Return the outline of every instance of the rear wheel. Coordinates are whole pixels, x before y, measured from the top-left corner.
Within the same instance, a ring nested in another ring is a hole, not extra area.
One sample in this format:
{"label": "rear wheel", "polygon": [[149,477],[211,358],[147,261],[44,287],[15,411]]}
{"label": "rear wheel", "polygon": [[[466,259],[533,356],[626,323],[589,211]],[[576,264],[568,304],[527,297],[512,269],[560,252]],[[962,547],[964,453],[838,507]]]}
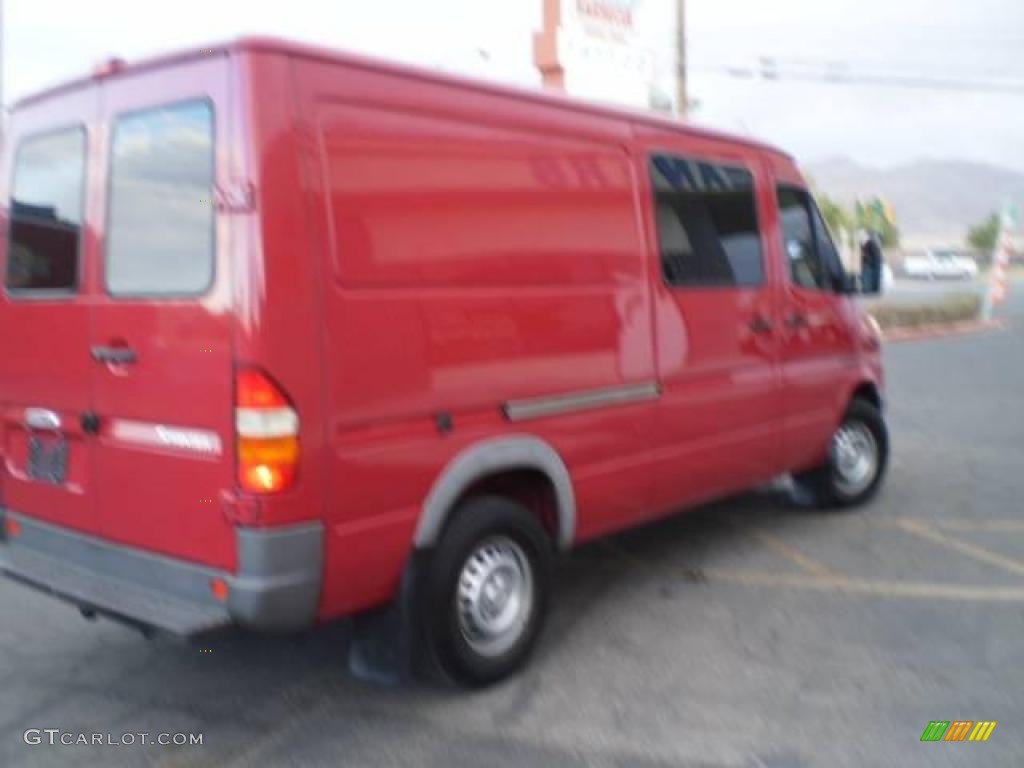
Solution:
{"label": "rear wheel", "polygon": [[425,621],[426,632],[438,664],[457,683],[473,687],[489,684],[508,676],[526,661],[534,647],[546,613],[552,551],[549,538],[531,511],[511,501],[497,497],[480,497],[460,506],[433,553],[428,567]]}
{"label": "rear wheel", "polygon": [[854,507],[864,503],[876,494],[886,471],[889,449],[887,428],[879,410],[868,401],[857,399],[852,402],[831,440],[827,460],[822,466],[799,474],[794,478],[800,488],[811,495],[817,506],[828,508]]}

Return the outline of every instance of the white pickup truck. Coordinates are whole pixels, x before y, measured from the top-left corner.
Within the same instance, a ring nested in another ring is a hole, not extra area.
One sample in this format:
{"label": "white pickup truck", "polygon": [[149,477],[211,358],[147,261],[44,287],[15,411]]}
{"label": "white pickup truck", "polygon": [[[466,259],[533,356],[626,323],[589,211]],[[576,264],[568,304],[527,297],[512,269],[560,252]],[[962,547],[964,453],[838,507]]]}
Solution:
{"label": "white pickup truck", "polygon": [[928,252],[923,256],[915,256],[906,258],[903,263],[903,272],[908,278],[927,279],[931,280],[940,279],[972,279],[978,275],[978,269],[977,264],[972,258],[959,255],[952,251],[937,250]]}

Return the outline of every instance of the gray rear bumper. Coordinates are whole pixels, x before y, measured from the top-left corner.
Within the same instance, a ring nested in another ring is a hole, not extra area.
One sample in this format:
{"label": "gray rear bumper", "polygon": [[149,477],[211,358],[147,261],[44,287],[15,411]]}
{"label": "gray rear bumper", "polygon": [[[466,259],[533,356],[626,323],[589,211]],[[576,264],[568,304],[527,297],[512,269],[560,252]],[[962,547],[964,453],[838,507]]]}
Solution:
{"label": "gray rear bumper", "polygon": [[[0,524],[0,571],[15,579],[93,611],[133,623],[182,635],[193,635],[233,623],[264,631],[291,631],[308,627],[315,621],[320,593],[323,556],[323,530],[319,522],[276,529],[237,529],[238,572],[234,574],[113,543],[0,509],[0,523],[7,517],[17,521],[22,532],[16,537],[3,538],[4,525]],[[209,586],[212,578],[226,581],[230,592],[224,603],[215,599]]]}

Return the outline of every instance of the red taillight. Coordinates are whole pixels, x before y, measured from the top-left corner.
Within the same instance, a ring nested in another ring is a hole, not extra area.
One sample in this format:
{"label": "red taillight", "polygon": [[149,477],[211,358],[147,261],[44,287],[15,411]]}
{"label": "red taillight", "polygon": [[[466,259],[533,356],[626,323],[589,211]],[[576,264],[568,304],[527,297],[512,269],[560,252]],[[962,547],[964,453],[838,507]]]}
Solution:
{"label": "red taillight", "polygon": [[236,450],[238,465],[238,481],[244,491],[261,494],[275,493],[290,487],[295,479],[299,456],[299,422],[298,415],[283,392],[267,375],[257,369],[238,370],[236,377]]}
{"label": "red taillight", "polygon": [[242,369],[237,372],[236,379],[236,408],[276,408],[289,407],[290,403],[279,387],[262,372],[256,369]]}

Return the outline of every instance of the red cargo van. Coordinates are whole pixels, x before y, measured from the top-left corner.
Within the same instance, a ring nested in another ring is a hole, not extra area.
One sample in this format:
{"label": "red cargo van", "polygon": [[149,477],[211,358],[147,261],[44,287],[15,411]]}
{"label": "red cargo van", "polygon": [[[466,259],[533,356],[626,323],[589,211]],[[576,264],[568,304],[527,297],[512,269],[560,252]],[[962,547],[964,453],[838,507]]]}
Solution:
{"label": "red cargo van", "polygon": [[859,308],[823,220],[792,159],[775,149],[648,115],[627,113],[266,39],[247,40],[106,70],[23,100],[13,110],[4,147],[0,385],[0,566],[9,575],[99,613],[188,636],[230,623],[265,630],[293,630],[403,600],[409,625],[453,678],[473,685],[499,679],[527,658],[544,618],[552,556],[583,541],[790,473],[825,506],[857,505],[875,493],[888,462],[878,330]]}

